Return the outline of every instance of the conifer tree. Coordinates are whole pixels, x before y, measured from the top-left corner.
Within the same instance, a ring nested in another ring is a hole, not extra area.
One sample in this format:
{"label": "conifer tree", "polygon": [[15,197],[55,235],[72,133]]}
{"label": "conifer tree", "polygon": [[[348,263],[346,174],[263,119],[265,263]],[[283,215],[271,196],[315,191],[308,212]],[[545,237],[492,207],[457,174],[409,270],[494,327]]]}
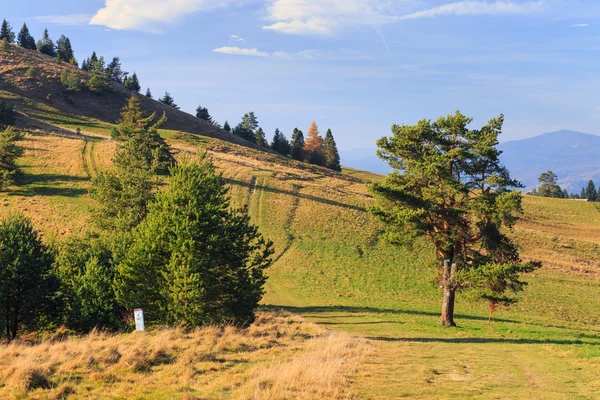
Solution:
{"label": "conifer tree", "polygon": [[9,22],[5,19],[4,19],[0,28],[0,40],[7,39],[5,40],[9,43],[14,43],[15,37],[15,35]]}
{"label": "conifer tree", "polygon": [[233,129],[232,134],[252,143],[256,143],[256,138],[254,133],[250,130],[245,127],[243,123],[240,123]]}
{"label": "conifer tree", "polygon": [[250,131],[253,131],[257,129],[259,125],[257,118],[254,112],[250,112],[246,114],[245,114],[243,118],[242,119],[242,126],[246,129]]}
{"label": "conifer tree", "polygon": [[587,197],[586,193],[585,188],[582,188],[580,194],[580,199],[587,199]]}
{"label": "conifer tree", "polygon": [[588,201],[593,202],[597,201],[598,195],[594,182],[590,179],[587,186],[585,191],[586,197]]}
{"label": "conifer tree", "polygon": [[24,48],[31,50],[36,50],[37,48],[35,40],[30,33],[26,24],[27,23],[24,23],[18,35],[17,42],[18,45]]}
{"label": "conifer tree", "polygon": [[146,97],[151,99],[153,98],[150,88],[147,88],[146,94],[145,95]]}
{"label": "conifer tree", "polygon": [[296,127],[293,132],[291,145],[290,156],[294,159],[299,161],[303,161],[305,157],[304,150],[305,142],[303,132]]}
{"label": "conifer tree", "polygon": [[225,121],[223,128],[223,130],[228,131],[226,132],[231,132],[231,128],[228,122],[229,121]]}
{"label": "conifer tree", "polygon": [[35,230],[30,220],[21,215],[14,215],[0,222],[0,310],[0,330],[9,342],[16,338],[21,331],[34,331],[42,328],[58,316],[57,300],[56,293],[59,288],[59,282],[53,273],[52,266],[54,261],[52,251],[43,244],[41,237],[41,233]]}
{"label": "conifer tree", "polygon": [[23,149],[16,145],[18,141],[22,140],[23,135],[16,131],[12,127],[8,127],[4,131],[0,132],[0,191],[5,190],[13,181],[14,176],[18,169],[16,161],[23,153]]}
{"label": "conifer tree", "polygon": [[37,51],[43,54],[53,57],[57,57],[55,45],[49,36],[48,29],[45,29],[43,36],[37,43]]}
{"label": "conifer tree", "polygon": [[277,128],[275,131],[273,139],[271,144],[271,148],[278,153],[284,156],[288,156],[290,153],[290,144],[288,140],[282,132]]}
{"label": "conifer tree", "polygon": [[70,40],[69,38],[62,34],[57,43],[57,56],[60,61],[69,62],[74,58],[74,55]]}
{"label": "conifer tree", "polygon": [[5,102],[3,99],[0,99],[0,125],[14,125],[15,121],[15,113],[13,107]]}
{"label": "conifer tree", "polygon": [[202,107],[201,105],[197,107],[196,112],[196,117],[210,123],[213,123],[213,119],[209,112],[208,108]]}
{"label": "conifer tree", "polygon": [[308,132],[308,137],[305,143],[304,150],[307,162],[318,165],[325,165],[325,161],[323,145],[323,139],[320,134],[316,122],[312,122]]}
{"label": "conifer tree", "polygon": [[109,71],[105,68],[104,59],[105,58],[101,57],[92,65],[90,72],[90,77],[88,80],[87,85],[90,90],[97,93],[101,93],[106,91],[110,89],[110,82]]}
{"label": "conifer tree", "polygon": [[170,181],[167,188],[156,195],[156,200],[151,203],[147,217],[134,231],[132,243],[118,267],[115,281],[118,299],[121,305],[130,310],[139,307],[144,309],[145,318],[148,324],[182,325],[191,328],[204,324],[229,322],[244,325],[253,321],[255,310],[263,294],[263,286],[266,282],[265,269],[271,264],[272,244],[264,240],[256,227],[250,224],[247,208],[232,210],[226,181],[205,157],[197,163],[187,161],[172,169]]}
{"label": "conifer tree", "polygon": [[269,148],[269,144],[266,138],[266,137],[265,133],[263,129],[259,127],[256,131],[254,137],[255,135],[255,143],[262,147],[267,148]]}
{"label": "conifer tree", "polygon": [[125,80],[127,77],[128,73],[123,71],[121,63],[119,57],[113,57],[112,61],[108,65],[107,67],[109,71],[110,79],[115,82],[120,84],[124,84]]}
{"label": "conifer tree", "polygon": [[136,73],[134,72],[132,76],[125,79],[125,83],[124,86],[128,89],[137,93],[139,93],[141,89],[141,85],[140,84]]}
{"label": "conifer tree", "polygon": [[162,103],[173,108],[177,109],[181,108],[174,102],[174,99],[169,92],[165,92],[165,95],[161,98],[158,100]]}
{"label": "conifer tree", "polygon": [[330,129],[328,129],[324,140],[323,145],[325,160],[325,166],[330,169],[337,171],[341,171],[340,158],[336,143],[332,133]]}

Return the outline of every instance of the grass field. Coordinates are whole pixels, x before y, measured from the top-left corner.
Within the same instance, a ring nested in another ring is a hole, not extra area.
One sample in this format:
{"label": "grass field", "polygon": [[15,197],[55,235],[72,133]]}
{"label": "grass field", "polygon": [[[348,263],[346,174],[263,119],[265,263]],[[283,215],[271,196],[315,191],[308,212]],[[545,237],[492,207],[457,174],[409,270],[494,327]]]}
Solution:
{"label": "grass field", "polygon": [[[530,283],[520,302],[509,310],[498,310],[492,325],[488,327],[486,306],[457,300],[459,329],[445,329],[437,326],[441,295],[435,287],[432,252],[425,242],[410,249],[391,247],[380,239],[380,227],[367,212],[371,200],[361,179],[375,181],[378,176],[351,170],[350,176],[321,173],[315,169],[295,168],[293,163],[233,145],[176,136],[170,140],[180,155],[195,153],[202,146],[229,180],[235,205],[248,204],[252,219],[277,246],[264,301],[265,313],[285,309],[331,331],[351,334],[365,341],[370,350],[354,360],[358,364],[338,376],[357,398],[475,398],[596,399],[600,390],[600,273],[596,257],[600,236],[595,228],[600,222],[600,211],[591,203],[526,197],[524,219],[513,232],[526,258],[541,259],[547,266],[527,278]],[[33,133],[24,139],[25,157],[20,161],[24,172],[16,186],[0,198],[2,216],[19,210],[33,219],[49,240],[60,241],[64,235],[81,233],[90,222],[89,210],[94,205],[86,192],[96,171],[109,167],[114,143],[84,130],[83,135]],[[262,387],[256,380],[266,371],[274,371],[270,356],[254,358],[253,353],[242,352],[241,358],[250,362],[232,367],[233,374],[218,369],[208,380],[203,374],[191,378],[187,386],[173,386],[171,364],[143,372],[131,372],[136,379],[156,379],[171,388],[163,391],[150,384],[137,386],[125,379],[111,386],[120,397],[146,388],[162,399],[172,393],[188,393],[191,398],[253,398],[232,388]],[[66,385],[76,398],[101,391],[103,375],[84,368],[71,380],[52,373],[47,389],[39,388],[32,391],[40,398],[59,391]],[[304,340],[283,349],[277,363],[291,363],[301,350],[311,346]],[[22,387],[5,377],[5,390]],[[128,341],[128,336],[101,340]]]}

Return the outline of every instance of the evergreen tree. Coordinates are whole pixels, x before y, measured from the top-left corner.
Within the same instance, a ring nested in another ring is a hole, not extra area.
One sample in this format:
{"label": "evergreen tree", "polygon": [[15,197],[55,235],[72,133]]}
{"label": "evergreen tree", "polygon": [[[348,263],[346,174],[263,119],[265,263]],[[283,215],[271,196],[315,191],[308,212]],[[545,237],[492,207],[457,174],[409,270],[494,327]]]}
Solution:
{"label": "evergreen tree", "polygon": [[105,67],[104,60],[101,56],[91,67],[90,72],[90,76],[87,83],[88,88],[92,91],[97,93],[101,93],[110,90],[110,82],[109,71]]}
{"label": "evergreen tree", "polygon": [[542,184],[541,185],[538,191],[539,195],[543,197],[549,197],[560,198],[564,197],[563,191],[557,183],[558,178],[556,174],[551,171],[546,172],[541,174],[537,181]]}
{"label": "evergreen tree", "polygon": [[174,102],[174,98],[171,96],[169,92],[165,92],[165,95],[161,98],[158,100],[162,103],[168,106],[172,107],[176,109],[179,109],[179,106]]}
{"label": "evergreen tree", "polygon": [[323,145],[325,160],[325,166],[330,169],[337,171],[341,171],[340,158],[336,143],[332,133],[330,129],[328,129],[324,140]]}
{"label": "evergreen tree", "polygon": [[136,73],[134,72],[132,76],[125,79],[125,83],[124,86],[128,89],[137,93],[139,93],[141,89],[141,85],[140,84]]}
{"label": "evergreen tree", "polygon": [[196,117],[205,121],[212,123],[214,122],[212,117],[209,112],[207,108],[200,106],[198,106],[196,110]]}
{"label": "evergreen tree", "polygon": [[147,88],[146,94],[145,95],[146,97],[151,99],[153,98],[150,88]]}
{"label": "evergreen tree", "polygon": [[590,180],[585,190],[586,197],[588,201],[593,202],[597,201],[598,197],[598,195],[594,182]]}
{"label": "evergreen tree", "polygon": [[16,131],[12,127],[8,127],[4,131],[0,132],[0,191],[5,189],[13,182],[13,178],[18,169],[16,161],[23,153],[23,149],[16,144],[23,138],[23,135]]}
{"label": "evergreen tree", "polygon": [[414,126],[396,125],[392,127],[392,136],[382,138],[377,142],[379,156],[397,172],[389,174],[383,182],[370,185],[369,189],[376,201],[373,212],[385,225],[388,239],[397,244],[408,244],[420,236],[431,242],[438,259],[439,285],[443,290],[442,314],[439,323],[444,326],[455,326],[454,317],[455,295],[460,291],[466,291],[472,298],[487,301],[491,312],[498,304],[509,305],[518,300],[509,293],[522,291],[526,283],[520,280],[520,275],[540,267],[541,263],[523,263],[520,259],[517,247],[503,231],[503,227],[511,228],[517,222],[522,200],[521,193],[511,188],[522,187],[518,181],[511,179],[507,169],[499,163],[498,136],[502,132],[503,116],[492,119],[482,129],[472,130],[467,127],[472,120],[458,112],[435,121],[423,120]]}
{"label": "evergreen tree", "polygon": [[53,57],[57,57],[55,45],[49,36],[48,29],[45,29],[43,36],[37,43],[37,51],[43,54]]}
{"label": "evergreen tree", "polygon": [[245,129],[253,132],[254,131],[258,128],[259,124],[256,116],[254,112],[250,112],[250,113],[245,114],[243,118],[242,119],[242,125]]}
{"label": "evergreen tree", "polygon": [[37,48],[35,40],[31,35],[26,24],[24,23],[18,35],[17,42],[18,45],[24,48],[31,50],[36,50]]}
{"label": "evergreen tree", "polygon": [[310,127],[308,133],[308,138],[307,138],[304,146],[304,150],[306,158],[306,161],[312,164],[320,165],[325,166],[325,159],[323,145],[323,139],[320,134],[316,122],[313,122]]}
{"label": "evergreen tree", "polygon": [[305,157],[304,151],[305,143],[303,132],[299,129],[295,128],[293,132],[291,145],[290,156],[294,159],[299,161],[303,161]]}
{"label": "evergreen tree", "polygon": [[568,199],[569,199],[570,196],[567,190],[568,189],[564,189],[563,194],[563,198]]}
{"label": "evergreen tree", "polygon": [[282,132],[277,128],[275,131],[273,139],[271,144],[271,148],[278,153],[284,156],[288,156],[290,153],[290,148],[291,150],[290,144],[288,140]]}
{"label": "evergreen tree", "polygon": [[263,286],[266,280],[264,270],[271,264],[272,244],[264,240],[256,227],[251,225],[246,209],[231,209],[226,180],[216,172],[214,166],[205,158],[198,163],[185,162],[172,170],[170,183],[164,191],[157,193],[156,200],[151,203],[147,217],[134,231],[132,244],[119,266],[115,281],[119,303],[129,310],[139,307],[143,308],[146,321],[151,324],[183,325],[190,328],[203,324],[229,322],[237,324],[246,324],[253,321],[255,310],[263,294]]}
{"label": "evergreen tree", "polygon": [[231,128],[228,122],[229,121],[225,121],[223,128],[225,131],[230,132],[231,132]]}
{"label": "evergreen tree", "polygon": [[267,148],[269,148],[269,144],[266,138],[266,137],[265,133],[263,129],[259,127],[256,131],[254,135],[255,137],[255,143],[262,147]]}
{"label": "evergreen tree", "polygon": [[232,134],[252,143],[255,143],[256,139],[256,138],[253,132],[245,127],[242,122],[233,129]]}
{"label": "evergreen tree", "polygon": [[5,19],[4,19],[0,28],[0,40],[7,39],[5,40],[9,43],[14,43],[15,37],[15,35],[9,22]]}
{"label": "evergreen tree", "polygon": [[580,195],[580,199],[587,199],[587,195],[584,187],[583,189],[582,187]]}
{"label": "evergreen tree", "polygon": [[127,77],[128,73],[123,71],[121,63],[119,57],[113,57],[112,61],[108,65],[107,67],[109,71],[110,79],[115,82],[120,84],[124,84]]}
{"label": "evergreen tree", "polygon": [[57,43],[57,56],[60,61],[69,62],[74,58],[74,55],[70,40],[69,38],[62,34]]}
{"label": "evergreen tree", "polygon": [[22,215],[14,215],[0,223],[0,331],[4,333],[8,341],[14,340],[21,331],[34,331],[46,328],[52,328],[46,324],[58,316],[58,305],[56,293],[59,289],[57,280],[52,271],[53,259],[52,252],[43,244],[40,233],[35,230],[31,222]]}
{"label": "evergreen tree", "polygon": [[15,113],[13,107],[5,102],[3,99],[0,99],[0,125],[14,125],[15,121]]}

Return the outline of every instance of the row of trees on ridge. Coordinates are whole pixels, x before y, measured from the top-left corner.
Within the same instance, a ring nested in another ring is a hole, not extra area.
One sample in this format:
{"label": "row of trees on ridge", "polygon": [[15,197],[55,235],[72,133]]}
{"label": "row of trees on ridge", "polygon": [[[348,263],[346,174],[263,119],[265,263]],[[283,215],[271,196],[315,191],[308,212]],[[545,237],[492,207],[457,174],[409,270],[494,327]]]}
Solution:
{"label": "row of trees on ridge", "polygon": [[587,200],[591,202],[595,202],[600,201],[599,193],[593,180],[589,180],[588,184],[582,188],[580,193],[569,193],[567,189],[562,189],[558,184],[558,176],[553,172],[549,170],[549,171],[542,173],[538,179],[540,185],[528,194],[535,196],[569,199],[578,199]]}

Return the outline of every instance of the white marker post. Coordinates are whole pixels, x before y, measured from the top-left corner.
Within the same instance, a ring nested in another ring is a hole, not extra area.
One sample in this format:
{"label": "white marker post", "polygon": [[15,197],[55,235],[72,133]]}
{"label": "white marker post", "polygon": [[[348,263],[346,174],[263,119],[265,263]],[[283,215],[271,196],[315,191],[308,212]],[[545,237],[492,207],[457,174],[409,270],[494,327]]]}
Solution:
{"label": "white marker post", "polygon": [[141,309],[135,309],[134,312],[134,316],[136,328],[137,331],[143,331],[145,330],[144,319],[143,310]]}

